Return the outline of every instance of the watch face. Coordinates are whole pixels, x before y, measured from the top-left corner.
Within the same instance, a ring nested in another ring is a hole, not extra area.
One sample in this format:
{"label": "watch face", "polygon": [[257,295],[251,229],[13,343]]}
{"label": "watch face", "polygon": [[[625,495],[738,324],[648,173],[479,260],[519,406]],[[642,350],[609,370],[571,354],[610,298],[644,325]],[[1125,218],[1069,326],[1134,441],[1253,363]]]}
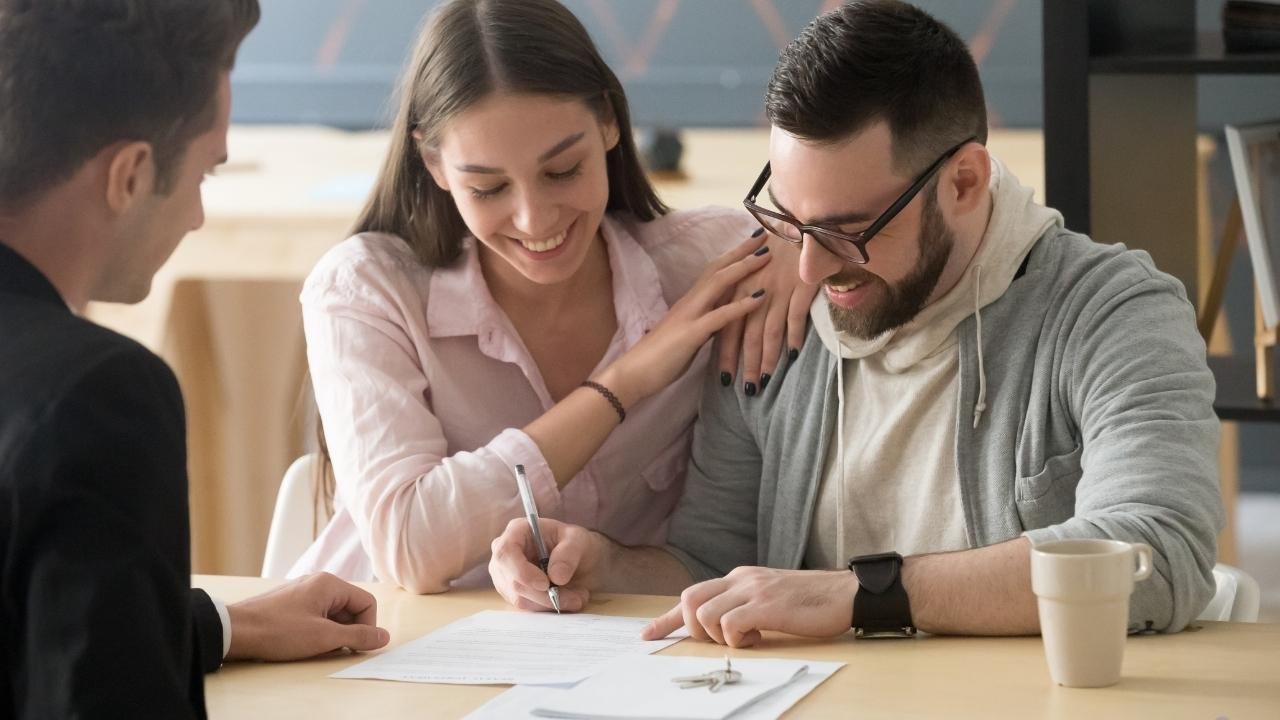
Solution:
{"label": "watch face", "polygon": [[874,564],[892,560],[896,562],[900,566],[903,559],[899,553],[892,552],[870,555],[858,556],[850,559],[847,564],[847,568],[851,571],[855,571],[856,567]]}
{"label": "watch face", "polygon": [[852,558],[849,562],[850,565],[877,562],[891,559],[901,561],[903,556],[896,552],[888,552],[871,555],[866,555]]}

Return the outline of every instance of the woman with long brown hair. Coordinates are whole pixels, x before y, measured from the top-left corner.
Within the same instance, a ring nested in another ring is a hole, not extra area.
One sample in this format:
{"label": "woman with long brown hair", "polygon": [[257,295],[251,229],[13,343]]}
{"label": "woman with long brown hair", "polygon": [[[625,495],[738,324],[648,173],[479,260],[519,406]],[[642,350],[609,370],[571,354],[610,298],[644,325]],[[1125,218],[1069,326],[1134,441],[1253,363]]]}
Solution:
{"label": "woman with long brown hair", "polygon": [[752,313],[802,323],[811,293],[797,292],[793,258],[775,257],[744,212],[713,209],[669,213],[640,169],[623,89],[574,15],[554,0],[454,0],[435,11],[423,30],[402,85],[389,156],[354,236],[325,255],[307,280],[302,297],[310,367],[336,485],[335,514],[293,573],[324,569],[352,580],[390,580],[418,593],[486,583],[489,543],[521,509],[512,467],[523,464],[542,514],[602,530],[625,544],[662,542],[668,516],[680,494],[712,334]]}

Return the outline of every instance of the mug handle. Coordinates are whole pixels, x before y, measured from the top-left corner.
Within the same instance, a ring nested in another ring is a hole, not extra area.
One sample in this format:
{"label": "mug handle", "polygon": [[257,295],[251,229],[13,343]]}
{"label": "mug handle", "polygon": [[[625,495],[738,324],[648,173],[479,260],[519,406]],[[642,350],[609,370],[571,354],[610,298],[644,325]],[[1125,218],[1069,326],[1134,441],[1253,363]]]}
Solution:
{"label": "mug handle", "polygon": [[1153,567],[1153,550],[1148,544],[1142,543],[1129,543],[1134,551],[1138,561],[1138,566],[1134,574],[1134,580],[1137,581],[1145,580],[1151,575]]}

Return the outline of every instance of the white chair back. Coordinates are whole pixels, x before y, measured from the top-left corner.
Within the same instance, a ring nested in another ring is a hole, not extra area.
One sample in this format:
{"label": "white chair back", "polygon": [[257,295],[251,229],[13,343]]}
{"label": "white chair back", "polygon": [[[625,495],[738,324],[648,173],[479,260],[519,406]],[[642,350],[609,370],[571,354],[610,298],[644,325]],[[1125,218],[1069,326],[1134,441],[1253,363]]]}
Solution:
{"label": "white chair back", "polygon": [[1256,580],[1245,572],[1232,566],[1219,563],[1213,569],[1216,587],[1215,595],[1198,619],[1209,621],[1257,622],[1260,602],[1260,589]]}
{"label": "white chair back", "polygon": [[318,530],[327,522],[328,516],[315,491],[315,474],[320,457],[317,453],[299,457],[286,471],[279,490],[266,546],[262,572],[264,578],[283,579],[294,564],[312,543]]}

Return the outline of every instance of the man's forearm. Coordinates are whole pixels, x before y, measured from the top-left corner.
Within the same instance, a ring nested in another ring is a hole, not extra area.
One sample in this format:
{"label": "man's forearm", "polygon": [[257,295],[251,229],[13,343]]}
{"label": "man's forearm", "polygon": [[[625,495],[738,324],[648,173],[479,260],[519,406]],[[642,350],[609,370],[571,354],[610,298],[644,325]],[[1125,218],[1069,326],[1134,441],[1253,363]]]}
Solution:
{"label": "man's forearm", "polygon": [[910,599],[913,621],[921,631],[937,634],[992,635],[1023,635],[1039,633],[1037,602],[1031,588],[1030,573],[1030,541],[1022,537],[996,545],[958,552],[910,557],[903,563],[903,582]]}
{"label": "man's forearm", "polygon": [[678,595],[693,582],[693,578],[683,564],[674,556],[662,548],[650,546],[625,546],[597,532],[598,537],[607,544],[607,563],[596,590],[602,592],[632,593],[660,595]]}

